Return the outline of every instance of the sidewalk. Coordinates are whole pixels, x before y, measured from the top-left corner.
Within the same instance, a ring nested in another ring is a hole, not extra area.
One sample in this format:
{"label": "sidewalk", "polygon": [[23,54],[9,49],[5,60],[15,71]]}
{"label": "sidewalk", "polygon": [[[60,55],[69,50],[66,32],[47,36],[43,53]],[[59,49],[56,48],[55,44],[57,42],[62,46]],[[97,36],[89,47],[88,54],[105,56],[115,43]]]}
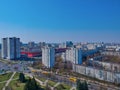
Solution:
{"label": "sidewalk", "polygon": [[69,90],[76,90],[76,87],[73,87]]}
{"label": "sidewalk", "polygon": [[17,72],[14,72],[11,77],[8,81],[5,82],[7,82],[2,90],[6,90],[5,89],[9,84],[13,78],[16,73]]}
{"label": "sidewalk", "polygon": [[[35,79],[36,81],[40,83],[40,85],[44,86],[43,85],[43,82],[36,78]],[[24,75],[30,76],[28,77],[33,78],[33,76],[29,74],[24,73],[26,74]]]}

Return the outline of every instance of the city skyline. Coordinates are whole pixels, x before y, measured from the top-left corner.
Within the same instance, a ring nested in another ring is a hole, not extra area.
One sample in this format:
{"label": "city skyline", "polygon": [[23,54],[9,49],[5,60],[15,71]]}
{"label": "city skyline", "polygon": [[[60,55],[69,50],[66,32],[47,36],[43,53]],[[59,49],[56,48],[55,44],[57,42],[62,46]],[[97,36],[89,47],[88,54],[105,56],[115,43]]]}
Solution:
{"label": "city skyline", "polygon": [[21,41],[24,42],[34,41],[37,42],[63,42],[67,41],[80,42],[118,42],[119,44],[120,37],[119,32],[120,34],[120,5],[119,7],[120,1],[118,0],[114,0],[116,1],[110,0],[102,0],[98,1],[94,0],[90,1],[83,1],[75,0],[77,1],[69,0],[70,1],[60,0],[57,1],[53,0],[51,1],[47,0],[45,1],[41,0],[41,1],[37,0],[35,1],[31,0],[27,0],[23,1],[23,0],[19,1],[13,0],[10,1],[8,0],[4,1],[1,1],[0,4],[0,38],[9,37],[17,37],[21,38]]}

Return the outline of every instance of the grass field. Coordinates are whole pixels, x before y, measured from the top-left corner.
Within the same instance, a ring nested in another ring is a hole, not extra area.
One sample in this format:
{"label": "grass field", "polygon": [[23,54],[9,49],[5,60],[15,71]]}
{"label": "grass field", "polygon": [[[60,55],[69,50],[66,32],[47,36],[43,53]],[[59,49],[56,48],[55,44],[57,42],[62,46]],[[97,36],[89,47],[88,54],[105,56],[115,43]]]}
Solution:
{"label": "grass field", "polygon": [[14,75],[13,79],[15,79],[19,78],[19,73],[18,72]]}
{"label": "grass field", "polygon": [[38,79],[43,82],[47,81],[46,80],[45,78],[35,77]]}
{"label": "grass field", "polygon": [[71,87],[65,84],[61,84],[57,86],[56,89],[59,90],[70,90]]}
{"label": "grass field", "polygon": [[[11,87],[12,88],[12,90],[24,90],[25,83],[22,83],[18,80],[19,79],[19,73],[16,73],[15,76],[12,78],[17,80],[13,80],[10,82],[9,87]],[[29,79],[29,77],[27,76],[24,78]],[[18,79],[17,78],[18,78]]]}
{"label": "grass field", "polygon": [[0,90],[2,90],[3,86],[4,88],[5,83],[0,83]]}
{"label": "grass field", "polygon": [[9,87],[13,88],[11,89],[14,90],[24,90],[25,83],[21,83],[17,80],[14,80],[10,82]]}
{"label": "grass field", "polygon": [[[18,80],[12,80],[9,85],[9,88],[10,86],[12,90],[24,90],[24,87],[26,83],[22,83]],[[39,86],[42,87],[43,89],[44,90],[45,87]],[[27,78],[29,78],[28,76]],[[39,83],[37,84],[39,85]],[[1,90],[1,89],[0,88],[0,90]]]}
{"label": "grass field", "polygon": [[48,85],[49,85],[53,87],[53,86],[57,83],[50,80],[48,81]]}
{"label": "grass field", "polygon": [[12,73],[5,73],[7,74],[0,75],[0,82],[5,81],[6,81],[11,77]]}

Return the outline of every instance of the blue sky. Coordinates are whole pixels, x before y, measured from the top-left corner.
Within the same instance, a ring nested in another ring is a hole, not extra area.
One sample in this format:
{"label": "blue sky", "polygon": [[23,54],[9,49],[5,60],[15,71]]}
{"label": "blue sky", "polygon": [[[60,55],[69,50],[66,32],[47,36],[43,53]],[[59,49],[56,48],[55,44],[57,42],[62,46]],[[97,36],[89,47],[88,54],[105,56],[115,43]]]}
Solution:
{"label": "blue sky", "polygon": [[67,40],[71,40],[75,42],[78,41],[85,42],[83,41],[94,42],[103,42],[101,41],[108,42],[119,42],[120,40],[120,0],[0,0],[0,38],[9,36],[13,36],[20,37],[23,42],[33,41],[40,42],[38,41],[55,42],[63,42]]}

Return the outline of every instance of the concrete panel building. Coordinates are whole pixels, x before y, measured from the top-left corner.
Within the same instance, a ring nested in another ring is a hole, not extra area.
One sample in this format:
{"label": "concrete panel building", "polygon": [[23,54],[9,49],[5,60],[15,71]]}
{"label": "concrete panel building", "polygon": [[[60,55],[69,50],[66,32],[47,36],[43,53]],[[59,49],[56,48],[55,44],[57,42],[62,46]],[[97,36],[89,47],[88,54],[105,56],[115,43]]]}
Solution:
{"label": "concrete panel building", "polygon": [[73,64],[73,71],[81,74],[84,75],[94,78],[98,78],[97,79],[110,82],[120,84],[120,73],[116,72],[112,72],[100,69],[96,69],[91,67],[89,67],[78,65]]}
{"label": "concrete panel building", "polygon": [[91,67],[86,67],[86,75],[91,76],[89,77],[94,77],[95,75],[95,69],[94,69]]}
{"label": "concrete panel building", "polygon": [[8,55],[8,51],[7,53],[8,48],[7,43],[7,38],[2,38],[1,51],[1,56],[4,60]]}
{"label": "concrete panel building", "polygon": [[42,63],[48,68],[52,68],[54,66],[55,62],[55,49],[51,47],[45,47],[43,48],[42,49]]}
{"label": "concrete panel building", "polygon": [[72,48],[74,47],[70,48],[67,50],[66,51],[66,61],[69,61],[75,64],[82,64],[82,53],[81,49],[77,48]]}
{"label": "concrete panel building", "polygon": [[8,38],[2,38],[2,58],[5,59],[11,59],[9,60],[13,59],[17,59],[20,58],[20,38],[12,37]]}

